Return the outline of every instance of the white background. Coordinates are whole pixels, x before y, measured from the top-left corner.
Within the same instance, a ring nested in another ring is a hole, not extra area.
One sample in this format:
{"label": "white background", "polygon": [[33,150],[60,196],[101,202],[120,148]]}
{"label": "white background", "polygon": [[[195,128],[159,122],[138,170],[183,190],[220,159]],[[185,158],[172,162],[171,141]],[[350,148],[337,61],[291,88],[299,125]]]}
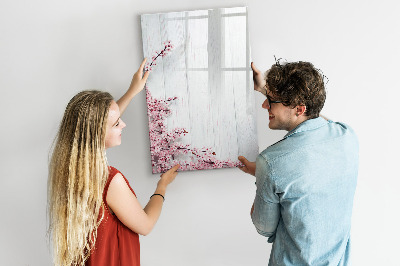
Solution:
{"label": "white background", "polygon": [[[0,243],[0,265],[51,265],[51,258],[46,238],[46,192],[48,153],[67,102],[79,90],[96,88],[109,91],[117,98],[123,94],[142,59],[140,14],[248,5],[249,25],[253,60],[260,69],[266,70],[274,61],[272,56],[282,57],[290,61],[300,60],[311,61],[329,77],[327,100],[322,113],[332,119],[350,124],[358,134],[360,143],[360,165],[358,185],[355,197],[352,232],[354,265],[398,265],[400,212],[399,173],[399,70],[400,24],[398,16],[400,9],[396,1],[264,1],[233,1],[214,0],[192,1],[132,1],[122,0],[70,1],[40,0],[35,1],[1,0],[0,5],[0,85],[1,92]],[[254,179],[235,169],[223,169],[180,173],[169,189],[161,218],[151,234],[141,238],[142,266],[160,265],[173,266],[266,265],[271,246],[253,228],[249,214],[255,191]],[[123,145],[108,151],[109,162],[127,176],[143,206],[154,191],[158,176],[151,173],[145,94],[141,93],[135,98],[123,117],[127,125],[123,135]],[[261,150],[281,138],[285,132],[270,131],[267,126],[267,112],[261,109],[262,97],[256,97],[259,143]]]}

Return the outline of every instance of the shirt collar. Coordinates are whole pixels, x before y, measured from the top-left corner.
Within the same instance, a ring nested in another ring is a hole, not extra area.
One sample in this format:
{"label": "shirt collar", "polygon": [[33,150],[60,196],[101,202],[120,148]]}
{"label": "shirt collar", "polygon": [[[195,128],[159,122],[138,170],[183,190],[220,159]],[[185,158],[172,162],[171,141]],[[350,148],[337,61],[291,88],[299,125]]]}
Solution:
{"label": "shirt collar", "polygon": [[309,119],[307,120],[298,125],[296,128],[288,132],[284,137],[285,138],[287,138],[297,133],[316,129],[325,125],[328,124],[328,121],[321,117],[317,117],[319,118]]}

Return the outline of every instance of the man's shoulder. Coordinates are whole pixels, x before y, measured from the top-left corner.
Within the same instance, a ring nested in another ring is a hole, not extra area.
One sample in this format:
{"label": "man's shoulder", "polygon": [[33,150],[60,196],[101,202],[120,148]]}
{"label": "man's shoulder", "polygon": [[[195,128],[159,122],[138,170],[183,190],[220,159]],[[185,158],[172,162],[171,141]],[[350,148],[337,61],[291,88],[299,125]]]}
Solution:
{"label": "man's shoulder", "polygon": [[327,123],[320,127],[313,128],[313,129],[296,131],[291,134],[289,133],[281,140],[269,146],[260,153],[260,156],[267,161],[271,162],[290,155],[299,151],[304,153],[308,147],[319,145],[322,150],[325,147],[324,143],[330,142],[342,137],[346,137],[351,142],[358,143],[357,137],[353,129],[348,124],[340,122],[334,122],[330,120]]}
{"label": "man's shoulder", "polygon": [[346,138],[352,142],[357,143],[358,143],[358,138],[353,128],[347,124],[342,122],[338,122],[328,121],[330,122],[328,125],[329,129],[328,134],[331,136],[328,136],[334,139],[337,138]]}
{"label": "man's shoulder", "polygon": [[284,139],[281,140],[271,145],[262,151],[259,156],[261,156],[264,160],[268,161],[272,161],[292,151],[294,147],[290,145],[288,145],[288,140],[284,138]]}

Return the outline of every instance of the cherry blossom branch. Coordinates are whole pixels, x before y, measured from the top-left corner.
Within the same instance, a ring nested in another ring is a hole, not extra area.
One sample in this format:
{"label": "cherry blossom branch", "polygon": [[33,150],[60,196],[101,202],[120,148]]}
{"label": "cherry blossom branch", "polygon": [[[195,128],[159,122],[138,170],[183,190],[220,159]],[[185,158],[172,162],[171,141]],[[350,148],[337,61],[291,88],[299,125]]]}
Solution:
{"label": "cherry blossom branch", "polygon": [[[182,144],[178,140],[190,132],[183,128],[175,128],[171,130],[166,130],[165,119],[171,114],[171,110],[169,107],[178,97],[171,97],[166,100],[156,99],[152,97],[150,92],[146,86],[146,97],[148,108],[150,144],[150,148],[153,173],[165,172],[178,162],[181,165],[180,170],[196,170],[205,169],[224,168],[241,166],[241,162],[233,162],[229,160],[224,161],[216,159],[216,153],[209,148],[204,147],[200,149],[192,146],[189,144]],[[179,160],[175,159],[180,155],[186,155],[190,157],[190,161]]]}
{"label": "cherry blossom branch", "polygon": [[171,41],[167,41],[162,44],[164,44],[164,48],[160,51],[161,52],[155,51],[155,55],[152,58],[151,62],[146,63],[145,68],[144,66],[144,71],[151,71],[154,69],[151,67],[156,65],[156,61],[161,55],[161,57],[165,57],[169,52],[171,52],[174,47],[171,43]]}
{"label": "cherry blossom branch", "polygon": [[[149,90],[146,85],[146,97],[148,109],[149,126],[150,146],[153,173],[165,172],[178,162],[181,165],[180,170],[196,170],[242,166],[241,162],[233,162],[229,160],[221,161],[216,158],[216,153],[209,148],[204,147],[200,149],[193,147],[188,144],[179,143],[179,139],[190,133],[183,128],[175,128],[168,131],[165,124],[167,117],[172,113],[169,107],[178,97],[171,97],[165,100],[157,99],[153,98]],[[158,58],[166,56],[174,47],[170,41],[166,41],[163,48],[160,52],[156,51],[150,62],[146,63],[143,71],[152,71]],[[179,156],[189,156],[190,161],[178,160]]]}

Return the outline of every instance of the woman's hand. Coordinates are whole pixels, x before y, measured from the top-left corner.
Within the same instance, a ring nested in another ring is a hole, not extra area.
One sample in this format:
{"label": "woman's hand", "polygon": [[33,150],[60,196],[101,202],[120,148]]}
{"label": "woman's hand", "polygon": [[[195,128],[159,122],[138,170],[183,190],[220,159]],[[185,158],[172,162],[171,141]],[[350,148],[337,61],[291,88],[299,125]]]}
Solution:
{"label": "woman's hand", "polygon": [[165,187],[165,188],[174,180],[178,173],[177,171],[181,165],[177,164],[169,170],[163,174],[162,174],[160,179],[158,183],[158,186]]}
{"label": "woman's hand", "polygon": [[120,110],[120,114],[122,115],[133,98],[135,96],[141,91],[142,91],[149,75],[149,71],[147,71],[143,76],[143,70],[147,59],[145,58],[142,62],[138,70],[133,76],[129,89],[127,91],[117,102],[118,105]]}
{"label": "woman's hand", "polygon": [[143,74],[144,66],[147,60],[147,58],[145,58],[142,62],[138,70],[134,75],[131,82],[129,89],[135,95],[141,91],[144,87],[146,82],[149,75],[149,71],[145,72],[143,76]]}
{"label": "woman's hand", "polygon": [[156,196],[158,197],[151,197],[148,203],[144,209],[141,206],[138,200],[131,190],[126,181],[119,172],[112,180],[109,187],[106,200],[109,206],[116,215],[120,221],[130,229],[138,234],[145,235],[149,234],[154,227],[161,213],[165,194],[167,186],[173,181],[178,173],[176,172],[180,166],[179,163],[165,173],[161,175],[161,178],[158,183],[157,188],[154,194],[160,194],[164,197]]}
{"label": "woman's hand", "polygon": [[265,85],[266,87],[266,82],[263,77],[260,71],[255,66],[253,62],[251,64],[251,69],[252,67],[253,74],[254,90],[261,92],[264,95],[266,95],[266,90]]}

